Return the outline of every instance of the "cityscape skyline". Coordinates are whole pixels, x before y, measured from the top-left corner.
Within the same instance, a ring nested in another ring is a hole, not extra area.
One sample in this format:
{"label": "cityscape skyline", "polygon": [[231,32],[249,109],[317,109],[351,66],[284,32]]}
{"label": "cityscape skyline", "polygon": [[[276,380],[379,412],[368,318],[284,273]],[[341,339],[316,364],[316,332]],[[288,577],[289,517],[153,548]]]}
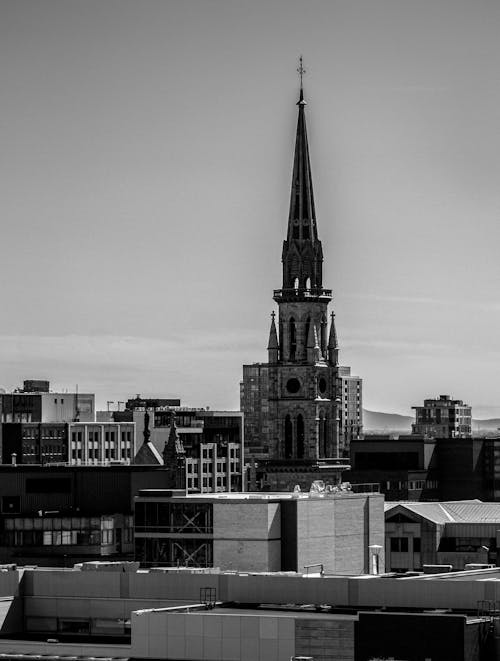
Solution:
{"label": "cityscape skyline", "polygon": [[264,360],[273,289],[279,286],[281,242],[287,221],[298,78],[294,70],[301,51],[304,57],[309,139],[317,209],[325,255],[325,283],[333,288],[341,357],[364,381],[365,408],[405,413],[425,398],[447,393],[471,403],[475,417],[498,416],[495,363],[499,353],[496,332],[500,318],[497,259],[500,147],[495,113],[500,94],[495,67],[500,51],[496,38],[500,7],[444,1],[426,7],[390,2],[316,2],[306,8],[297,2],[252,3],[252,7],[225,2],[189,3],[84,2],[8,0],[0,3],[0,53],[7,64],[0,74],[6,102],[0,130],[3,146],[0,186],[4,207],[0,270],[3,286],[0,387],[15,388],[26,378],[49,378],[54,388],[95,392],[102,409],[108,399],[123,400],[135,394],[178,396],[183,404],[238,409],[242,364]]}

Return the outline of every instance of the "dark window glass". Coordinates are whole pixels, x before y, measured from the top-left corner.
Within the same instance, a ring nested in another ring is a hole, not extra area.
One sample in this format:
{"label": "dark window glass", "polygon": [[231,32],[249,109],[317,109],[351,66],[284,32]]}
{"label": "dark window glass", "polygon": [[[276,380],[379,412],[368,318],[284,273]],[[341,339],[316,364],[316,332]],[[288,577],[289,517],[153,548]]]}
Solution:
{"label": "dark window glass", "polygon": [[20,512],[20,496],[2,496],[2,513],[16,513]]}
{"label": "dark window glass", "polygon": [[71,493],[71,479],[67,478],[28,478],[26,481],[26,493]]}

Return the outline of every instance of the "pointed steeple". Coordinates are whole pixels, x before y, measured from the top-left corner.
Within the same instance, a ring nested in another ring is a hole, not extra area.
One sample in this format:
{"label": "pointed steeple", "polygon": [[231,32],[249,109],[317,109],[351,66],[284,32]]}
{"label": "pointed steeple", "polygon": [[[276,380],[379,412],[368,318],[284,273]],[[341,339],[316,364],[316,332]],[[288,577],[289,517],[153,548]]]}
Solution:
{"label": "pointed steeple", "polygon": [[175,420],[175,412],[172,410],[169,435],[162,454],[164,463],[164,467],[169,471],[169,481],[171,488],[181,489],[185,487],[185,450],[182,441],[178,435]]}
{"label": "pointed steeple", "polygon": [[299,99],[297,103],[298,109],[298,115],[295,145],[287,235],[284,242],[282,255],[283,269],[283,292],[295,290],[295,296],[305,293],[316,295],[327,295],[322,288],[322,265],[323,257],[321,243],[318,238],[311,169],[305,115],[305,103],[302,79],[304,72],[301,58],[298,70],[301,78]]}
{"label": "pointed steeple", "polygon": [[279,354],[279,346],[276,327],[275,320],[275,315],[274,310],[271,314],[271,324],[269,336],[268,347],[268,363],[277,363]]}
{"label": "pointed steeple", "polygon": [[333,311],[331,314],[331,321],[329,338],[328,347],[328,352],[329,360],[330,364],[334,365],[338,365],[338,344],[336,331],[335,320],[335,315]]}
{"label": "pointed steeple", "polygon": [[306,101],[304,99],[303,88],[301,83],[299,100],[297,104],[299,109],[297,125],[294,158],[287,239],[317,240],[314,199],[305,114]]}

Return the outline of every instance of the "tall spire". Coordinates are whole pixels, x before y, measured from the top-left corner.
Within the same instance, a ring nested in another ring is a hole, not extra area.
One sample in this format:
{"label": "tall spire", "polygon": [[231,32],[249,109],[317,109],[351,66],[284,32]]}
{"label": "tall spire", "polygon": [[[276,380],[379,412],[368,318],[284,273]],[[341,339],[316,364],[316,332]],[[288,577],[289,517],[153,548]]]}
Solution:
{"label": "tall spire", "polygon": [[304,100],[303,83],[304,70],[302,57],[300,57],[298,72],[300,76],[300,87],[296,136],[291,191],[287,236],[283,246],[282,260],[283,264],[283,290],[298,290],[302,292],[309,290],[315,294],[322,290],[322,265],[323,257],[321,244],[317,234],[316,217],[305,115],[306,100]]}
{"label": "tall spire", "polygon": [[304,109],[307,104],[304,99],[303,86],[303,76],[305,72],[301,56],[298,70],[300,77],[300,91],[298,105],[299,109],[296,136],[292,181],[289,216],[288,233],[287,239],[317,240],[317,235],[315,221],[315,210],[307,134],[305,115]]}

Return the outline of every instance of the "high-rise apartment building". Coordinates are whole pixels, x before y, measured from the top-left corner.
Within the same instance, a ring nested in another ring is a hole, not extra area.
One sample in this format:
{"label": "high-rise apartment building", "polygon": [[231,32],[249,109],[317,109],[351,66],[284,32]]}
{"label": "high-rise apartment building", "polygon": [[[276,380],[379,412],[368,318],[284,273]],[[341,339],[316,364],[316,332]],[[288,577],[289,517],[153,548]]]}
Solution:
{"label": "high-rise apartment building", "polygon": [[268,344],[268,362],[243,366],[243,379],[241,389],[241,408],[244,414],[247,458],[260,462],[270,461],[297,465],[318,462],[333,464],[329,459],[348,456],[349,440],[358,437],[362,430],[362,383],[359,377],[351,376],[349,368],[340,366],[338,360],[339,351],[333,311],[329,316],[328,306],[332,298],[332,290],[324,288],[322,274],[323,252],[318,233],[305,116],[305,101],[301,84],[288,225],[282,252],[283,277],[281,289],[274,290],[273,300],[278,304],[278,317],[273,311]]}
{"label": "high-rise apartment building", "polygon": [[423,406],[417,406],[411,407],[415,410],[416,420],[412,427],[412,433],[429,438],[464,438],[471,437],[472,433],[472,420],[471,407],[460,400],[454,400],[448,395],[441,395],[435,399],[426,399]]}

